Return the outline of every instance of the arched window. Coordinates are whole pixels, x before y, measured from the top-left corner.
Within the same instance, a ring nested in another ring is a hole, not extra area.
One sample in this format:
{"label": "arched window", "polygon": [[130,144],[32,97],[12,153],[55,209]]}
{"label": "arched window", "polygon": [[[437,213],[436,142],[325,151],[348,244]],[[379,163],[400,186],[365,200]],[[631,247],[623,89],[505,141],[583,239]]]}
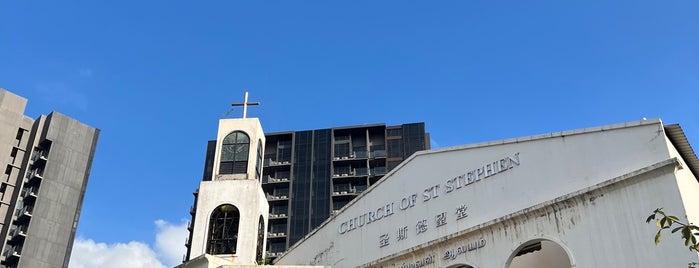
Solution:
{"label": "arched window", "polygon": [[260,181],[262,170],[262,155],[263,157],[262,141],[260,140],[258,140],[257,156],[256,167],[256,178],[259,182]]}
{"label": "arched window", "polygon": [[223,141],[220,167],[219,174],[246,174],[248,161],[250,140],[248,135],[240,131],[235,131],[226,136]]}
{"label": "arched window", "polygon": [[209,224],[209,230],[206,253],[211,254],[235,254],[236,250],[240,217],[239,210],[235,206],[228,204],[218,206],[212,213]]}
{"label": "arched window", "polygon": [[266,264],[265,260],[263,258],[263,251],[264,237],[265,229],[264,224],[264,220],[262,216],[259,217],[258,234],[257,240],[256,257],[257,261],[258,259],[258,264]]}

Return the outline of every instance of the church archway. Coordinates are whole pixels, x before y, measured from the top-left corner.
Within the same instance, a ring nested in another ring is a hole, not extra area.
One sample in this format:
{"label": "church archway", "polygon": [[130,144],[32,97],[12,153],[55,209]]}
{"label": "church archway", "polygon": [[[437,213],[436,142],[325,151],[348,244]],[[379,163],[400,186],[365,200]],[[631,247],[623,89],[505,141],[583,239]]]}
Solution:
{"label": "church archway", "polygon": [[208,231],[206,253],[214,255],[219,254],[236,254],[238,233],[240,218],[240,214],[238,208],[230,204],[223,204],[214,209],[209,220],[209,229]]}
{"label": "church archway", "polygon": [[537,239],[525,243],[521,245],[512,253],[507,262],[505,268],[536,268],[540,267],[555,268],[571,268],[572,266],[571,259],[566,250],[559,244],[550,240],[544,239]]}
{"label": "church archway", "polygon": [[456,264],[452,265],[445,268],[474,268],[473,266],[465,264]]}

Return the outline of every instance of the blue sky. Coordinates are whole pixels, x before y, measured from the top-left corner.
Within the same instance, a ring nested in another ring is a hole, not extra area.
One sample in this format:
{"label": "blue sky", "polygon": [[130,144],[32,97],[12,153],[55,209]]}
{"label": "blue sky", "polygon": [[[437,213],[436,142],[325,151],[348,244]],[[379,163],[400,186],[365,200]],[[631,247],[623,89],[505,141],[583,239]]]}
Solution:
{"label": "blue sky", "polygon": [[[172,264],[172,250],[159,249],[158,238],[183,225],[202,173],[206,142],[215,137],[217,121],[230,110],[230,103],[242,101],[243,91],[249,90],[251,100],[263,103],[250,109],[249,116],[260,117],[266,132],[385,122],[391,124],[424,121],[435,148],[660,117],[666,123],[681,123],[691,143],[699,143],[698,99],[699,90],[699,2],[693,1],[328,1],[121,1],[7,1],[0,4],[0,86],[29,99],[27,114],[33,117],[56,110],[102,130],[78,230],[79,241],[107,247],[106,251],[134,244],[154,249],[153,256],[166,265]],[[177,242],[183,252],[184,236]]]}

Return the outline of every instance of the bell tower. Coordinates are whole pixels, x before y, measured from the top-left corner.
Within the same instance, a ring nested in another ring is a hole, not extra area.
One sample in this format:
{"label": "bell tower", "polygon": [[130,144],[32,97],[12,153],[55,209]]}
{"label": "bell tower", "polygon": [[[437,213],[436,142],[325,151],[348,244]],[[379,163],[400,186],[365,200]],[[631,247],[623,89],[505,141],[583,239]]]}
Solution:
{"label": "bell tower", "polygon": [[243,118],[219,119],[211,178],[206,178],[200,183],[194,209],[195,215],[191,226],[191,239],[188,243],[191,259],[207,254],[228,261],[234,265],[254,265],[264,258],[269,206],[261,186],[261,182],[265,137],[258,118],[246,118],[247,106],[259,104],[246,101],[249,93],[245,92],[245,102],[232,104],[236,106],[243,106]]}

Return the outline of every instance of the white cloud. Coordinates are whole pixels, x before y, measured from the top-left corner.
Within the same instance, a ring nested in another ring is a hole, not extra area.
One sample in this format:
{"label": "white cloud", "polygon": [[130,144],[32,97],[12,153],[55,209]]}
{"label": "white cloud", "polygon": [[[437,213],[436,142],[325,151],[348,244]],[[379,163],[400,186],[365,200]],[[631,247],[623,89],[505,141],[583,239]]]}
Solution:
{"label": "white cloud", "polygon": [[186,249],[184,245],[186,239],[188,235],[187,222],[183,221],[180,225],[171,224],[163,220],[157,220],[155,223],[157,230],[155,245],[155,249],[162,260],[170,267],[180,264],[185,253]]}
{"label": "white cloud", "polygon": [[149,248],[147,244],[133,241],[125,244],[123,243],[110,244],[102,243],[97,243],[90,239],[77,238],[74,244],[69,267],[72,268],[90,268],[94,267],[109,268],[119,268],[123,267],[138,268],[150,268],[165,267],[157,258],[155,252]]}
{"label": "white cloud", "polygon": [[119,268],[123,267],[136,268],[160,268],[171,267],[180,264],[186,249],[183,245],[188,234],[187,228],[187,224],[185,221],[178,225],[169,223],[163,220],[158,220],[154,222],[156,226],[155,243],[155,251],[147,244],[143,242],[133,241],[126,243],[115,243],[111,244],[103,243],[97,243],[91,239],[77,238],[74,243],[70,261],[69,268],[90,268],[94,267],[109,268]]}

